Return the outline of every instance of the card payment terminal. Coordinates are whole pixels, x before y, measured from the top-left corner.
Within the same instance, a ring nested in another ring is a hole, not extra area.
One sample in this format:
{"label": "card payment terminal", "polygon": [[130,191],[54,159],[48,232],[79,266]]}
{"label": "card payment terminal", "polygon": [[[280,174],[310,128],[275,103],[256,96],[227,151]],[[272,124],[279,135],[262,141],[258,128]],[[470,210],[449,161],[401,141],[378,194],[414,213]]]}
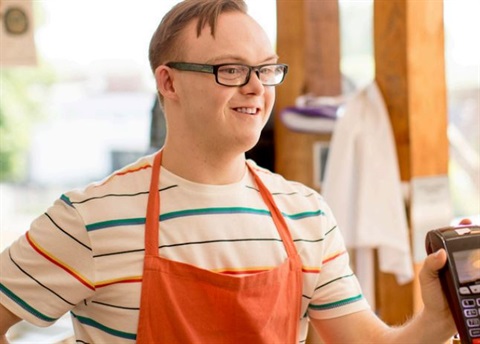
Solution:
{"label": "card payment terminal", "polygon": [[426,249],[429,254],[443,248],[447,251],[447,262],[444,267],[439,272],[440,281],[454,319],[460,338],[462,344],[480,344],[480,226],[468,225],[459,225],[461,226],[443,228],[429,231],[426,237]]}

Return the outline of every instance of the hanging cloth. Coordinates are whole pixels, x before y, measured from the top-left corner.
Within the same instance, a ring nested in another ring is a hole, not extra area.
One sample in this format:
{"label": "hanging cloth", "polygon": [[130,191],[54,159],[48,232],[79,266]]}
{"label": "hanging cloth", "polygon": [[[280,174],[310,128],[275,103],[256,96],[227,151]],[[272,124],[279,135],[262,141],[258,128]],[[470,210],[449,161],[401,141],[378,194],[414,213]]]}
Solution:
{"label": "hanging cloth", "polygon": [[356,273],[365,295],[370,304],[374,306],[374,285],[373,250],[378,249],[379,271],[395,274],[397,281],[401,284],[409,282],[413,279],[413,267],[408,232],[408,225],[400,178],[395,144],[386,106],[376,83],[373,82],[347,101],[342,115],[338,121],[331,140],[324,181],[322,185],[322,193],[335,215],[339,227],[343,234],[347,248],[354,250]]}

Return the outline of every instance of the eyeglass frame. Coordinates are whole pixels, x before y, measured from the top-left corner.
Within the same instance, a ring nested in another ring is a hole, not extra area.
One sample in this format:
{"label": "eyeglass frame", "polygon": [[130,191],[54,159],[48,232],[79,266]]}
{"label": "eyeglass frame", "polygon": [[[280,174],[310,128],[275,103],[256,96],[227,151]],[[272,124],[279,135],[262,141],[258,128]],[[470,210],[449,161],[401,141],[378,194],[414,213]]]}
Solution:
{"label": "eyeglass frame", "polygon": [[[206,73],[215,75],[215,80],[217,84],[228,87],[241,87],[246,85],[250,80],[251,74],[254,70],[263,86],[275,86],[279,85],[283,82],[288,71],[288,65],[284,64],[273,63],[256,66],[250,66],[245,64],[237,63],[227,63],[211,65],[212,64],[205,64],[182,62],[169,62],[164,65],[171,68],[183,71],[189,71]],[[247,67],[249,71],[243,83],[236,85],[230,85],[222,83],[218,80],[218,71],[221,67],[229,65]],[[280,66],[284,68],[282,79],[278,83],[272,84],[264,84],[261,80],[259,73],[260,69],[267,66]]]}

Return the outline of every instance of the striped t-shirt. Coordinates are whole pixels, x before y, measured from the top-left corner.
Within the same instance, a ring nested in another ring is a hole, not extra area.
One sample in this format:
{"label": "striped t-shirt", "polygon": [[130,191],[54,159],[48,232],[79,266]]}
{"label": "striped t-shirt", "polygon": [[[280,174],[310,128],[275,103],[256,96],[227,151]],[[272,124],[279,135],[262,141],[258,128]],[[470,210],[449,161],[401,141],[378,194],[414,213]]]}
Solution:
{"label": "striped t-shirt", "polygon": [[[40,326],[50,325],[65,313],[70,311],[78,343],[99,343],[104,342],[131,343],[135,341],[138,322],[144,250],[144,233],[146,209],[153,157],[147,156],[108,177],[103,182],[91,184],[84,189],[65,193],[41,216],[33,222],[29,231],[1,254],[0,300],[2,304],[23,319]],[[160,182],[160,218],[159,253],[165,258],[190,264],[219,273],[241,277],[271,269],[286,260],[286,252],[269,212],[251,175],[247,172],[240,182],[228,185],[206,185],[194,183],[181,178],[162,168]],[[285,218],[303,265],[302,317],[299,321],[299,342],[304,342],[307,336],[308,318],[332,318],[369,308],[363,297],[358,283],[349,266],[348,257],[340,232],[328,207],[320,195],[304,185],[286,180],[277,174],[260,168],[250,161],[255,170],[273,196],[275,202]]]}

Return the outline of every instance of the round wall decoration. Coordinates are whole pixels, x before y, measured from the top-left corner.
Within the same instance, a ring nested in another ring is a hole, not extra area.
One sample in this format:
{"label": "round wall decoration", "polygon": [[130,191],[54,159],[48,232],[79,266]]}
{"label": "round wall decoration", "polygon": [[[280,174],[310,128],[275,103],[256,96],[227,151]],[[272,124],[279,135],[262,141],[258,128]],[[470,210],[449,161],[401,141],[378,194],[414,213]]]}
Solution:
{"label": "round wall decoration", "polygon": [[12,7],[7,9],[4,15],[4,23],[6,32],[11,34],[18,35],[25,33],[28,29],[29,21],[27,16],[23,9],[16,7]]}

